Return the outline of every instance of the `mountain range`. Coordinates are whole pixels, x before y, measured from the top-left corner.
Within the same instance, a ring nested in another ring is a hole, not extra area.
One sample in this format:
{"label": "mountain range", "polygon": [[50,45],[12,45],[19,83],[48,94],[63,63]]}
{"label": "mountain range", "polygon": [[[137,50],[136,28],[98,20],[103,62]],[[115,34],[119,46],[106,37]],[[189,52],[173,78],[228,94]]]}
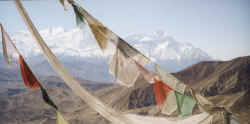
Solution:
{"label": "mountain range", "polygon": [[[109,82],[113,80],[113,77],[109,74],[108,67],[108,62],[111,55],[103,54],[99,48],[92,34],[89,29],[80,30],[76,28],[76,29],[65,30],[65,29],[59,27],[57,28],[52,28],[41,30],[40,32],[45,41],[55,54],[76,77],[80,77],[86,79],[105,82]],[[180,42],[176,40],[163,31],[157,31],[152,33],[144,34],[138,34],[130,35],[124,38],[130,44],[140,51],[152,60],[164,67],[170,72],[175,72],[180,70],[186,67],[201,61],[213,60],[214,59],[205,52],[189,43]],[[14,41],[17,47],[34,71],[39,75],[43,75],[47,76],[56,75],[47,62],[41,53],[38,47],[33,40],[34,40],[29,32],[23,31],[19,31],[21,32],[14,33],[11,37]],[[1,66],[6,66],[5,63]],[[3,60],[0,56],[2,62]]]}
{"label": "mountain range", "polygon": [[[250,122],[249,116],[250,116],[250,69],[250,56],[246,56],[227,61],[212,61],[200,62],[173,74],[177,78],[186,84],[188,89],[191,88],[196,92],[200,92],[203,96],[218,106],[222,107],[230,113],[233,119],[232,124],[249,124]],[[54,124],[56,120],[56,115],[54,110],[49,108],[42,100],[41,95],[39,90],[26,90],[22,81],[17,81],[15,76],[10,73],[5,74],[10,76],[12,83],[8,83],[0,77],[0,105],[0,123],[11,124],[15,123],[36,124],[38,123],[43,124]],[[163,114],[162,115],[156,104],[153,85],[146,82],[142,77],[140,77],[136,82],[134,87],[128,88],[116,84],[110,85],[102,85],[100,88],[100,83],[79,79],[82,85],[89,88],[89,91],[109,106],[126,113],[135,113],[141,115],[145,115],[165,117],[167,116]],[[51,76],[47,77],[42,77],[40,82],[44,83],[49,94],[66,118],[72,124],[108,124],[110,123],[99,114],[89,107],[67,87],[63,83],[58,77]],[[215,117],[212,124],[219,124],[223,123],[219,119]],[[201,112],[196,104],[193,114],[197,114]],[[5,89],[5,91],[1,90],[1,89]]]}

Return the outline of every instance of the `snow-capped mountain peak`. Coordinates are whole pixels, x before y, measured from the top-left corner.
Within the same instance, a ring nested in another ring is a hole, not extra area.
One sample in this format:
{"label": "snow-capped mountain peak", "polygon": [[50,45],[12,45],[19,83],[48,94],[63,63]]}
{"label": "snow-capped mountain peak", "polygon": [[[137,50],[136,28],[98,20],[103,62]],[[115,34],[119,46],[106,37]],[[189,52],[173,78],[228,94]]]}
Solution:
{"label": "snow-capped mountain peak", "polygon": [[180,61],[184,60],[193,59],[210,59],[211,57],[206,53],[198,48],[196,48],[189,43],[185,43],[176,41],[173,37],[169,36],[165,32],[161,31],[157,31],[149,34],[139,34],[128,36],[126,39],[129,41],[137,48],[149,57],[154,58],[159,61],[176,60]]}
{"label": "snow-capped mountain peak", "polygon": [[[40,32],[45,41],[59,59],[64,62],[69,69],[77,76],[81,76],[89,78],[93,80],[100,80],[95,77],[102,77],[102,79],[107,80],[112,79],[108,71],[108,63],[107,56],[104,55],[99,48],[90,30],[85,30],[83,31],[77,28],[69,30],[65,30],[65,29],[61,27],[55,28],[50,28],[42,30]],[[176,71],[199,61],[206,60],[210,60],[211,58],[209,55],[200,49],[193,46],[189,43],[185,43],[176,41],[173,37],[169,36],[163,31],[157,31],[152,33],[146,34],[136,34],[128,36],[124,39],[129,43],[148,57],[154,61],[168,69],[170,71]],[[17,47],[27,60],[34,66],[42,67],[44,69],[37,69],[37,71],[43,70],[47,75],[49,68],[47,62],[41,57],[42,55],[41,51],[35,43],[33,38],[29,32],[21,31],[23,32],[18,32],[11,36],[15,43]]]}

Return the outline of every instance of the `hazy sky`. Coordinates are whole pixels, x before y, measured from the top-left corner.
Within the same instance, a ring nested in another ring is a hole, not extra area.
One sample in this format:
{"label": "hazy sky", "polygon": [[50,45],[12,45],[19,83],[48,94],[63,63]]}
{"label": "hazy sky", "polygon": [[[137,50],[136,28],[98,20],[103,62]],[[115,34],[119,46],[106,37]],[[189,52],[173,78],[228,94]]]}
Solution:
{"label": "hazy sky", "polygon": [[[149,33],[158,30],[164,30],[171,36],[172,36],[177,40],[183,42],[189,42],[195,46],[205,51],[212,56],[221,59],[229,59],[240,56],[250,55],[250,0],[172,0],[80,0],[81,5],[85,8],[105,25],[122,37],[125,37],[130,34],[139,33]],[[72,10],[65,12],[57,0],[39,0],[37,1],[29,1],[23,2],[25,7],[27,10],[36,26],[40,29],[51,27],[63,27],[67,29],[75,28],[75,18]],[[0,21],[11,34],[18,31],[27,29],[23,22],[12,1],[0,1]]]}

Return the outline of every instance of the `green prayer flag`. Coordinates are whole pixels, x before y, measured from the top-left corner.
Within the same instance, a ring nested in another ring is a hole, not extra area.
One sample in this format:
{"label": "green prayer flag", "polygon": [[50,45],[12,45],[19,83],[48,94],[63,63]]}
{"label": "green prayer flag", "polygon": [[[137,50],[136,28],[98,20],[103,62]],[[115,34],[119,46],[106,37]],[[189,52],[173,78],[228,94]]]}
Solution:
{"label": "green prayer flag", "polygon": [[196,103],[195,99],[190,96],[185,95],[175,91],[176,98],[178,109],[178,113],[180,117],[187,116],[187,115],[191,115],[194,107]]}

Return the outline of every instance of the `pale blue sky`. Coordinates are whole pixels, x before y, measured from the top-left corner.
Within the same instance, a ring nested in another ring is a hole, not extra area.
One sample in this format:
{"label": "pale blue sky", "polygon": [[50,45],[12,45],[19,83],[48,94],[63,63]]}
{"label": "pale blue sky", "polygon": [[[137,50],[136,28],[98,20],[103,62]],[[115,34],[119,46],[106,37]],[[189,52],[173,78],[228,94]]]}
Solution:
{"label": "pale blue sky", "polygon": [[[221,59],[230,59],[236,57],[250,55],[250,0],[169,0],[81,0],[81,4],[93,15],[112,30],[121,36],[124,37],[130,34],[137,33],[149,33],[158,30],[163,30],[165,31],[179,41],[184,42],[189,42],[195,46],[205,51],[212,56]],[[63,27],[67,29],[75,28],[75,18],[72,10],[65,12],[57,0],[40,0],[38,1],[29,1],[23,2],[25,7],[27,10],[36,26],[40,29],[51,27]],[[8,2],[0,0],[0,21],[9,32],[13,33],[22,30],[27,30],[20,16],[15,7],[13,2],[9,1]]]}

